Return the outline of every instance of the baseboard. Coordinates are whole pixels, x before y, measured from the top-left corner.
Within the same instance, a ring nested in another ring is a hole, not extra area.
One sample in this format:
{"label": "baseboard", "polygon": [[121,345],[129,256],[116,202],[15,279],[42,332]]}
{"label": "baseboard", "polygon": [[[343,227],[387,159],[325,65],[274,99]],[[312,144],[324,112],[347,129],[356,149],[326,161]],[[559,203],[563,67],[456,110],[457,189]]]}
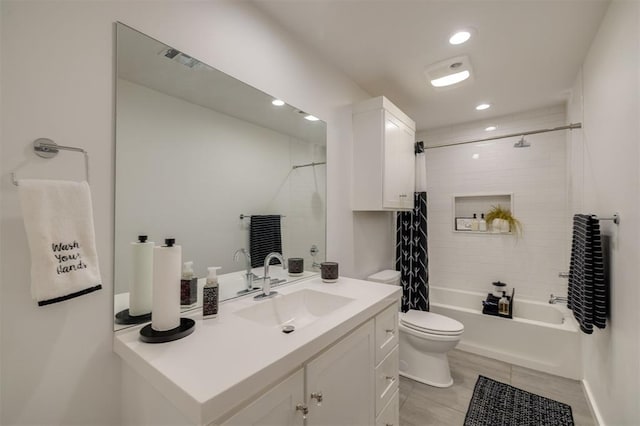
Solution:
{"label": "baseboard", "polygon": [[592,392],[589,384],[584,378],[581,382],[586,399],[593,418],[596,422],[596,426],[606,426],[603,420]]}

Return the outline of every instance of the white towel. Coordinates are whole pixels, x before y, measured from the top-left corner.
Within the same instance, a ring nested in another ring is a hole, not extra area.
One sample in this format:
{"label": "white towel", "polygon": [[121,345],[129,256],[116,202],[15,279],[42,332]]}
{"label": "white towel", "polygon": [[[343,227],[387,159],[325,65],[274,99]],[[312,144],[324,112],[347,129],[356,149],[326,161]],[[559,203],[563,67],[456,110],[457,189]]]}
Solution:
{"label": "white towel", "polygon": [[96,249],[90,189],[87,182],[79,182],[44,180],[19,180],[18,186],[26,233],[31,255],[31,294],[40,306],[58,302],[86,294],[102,288]]}

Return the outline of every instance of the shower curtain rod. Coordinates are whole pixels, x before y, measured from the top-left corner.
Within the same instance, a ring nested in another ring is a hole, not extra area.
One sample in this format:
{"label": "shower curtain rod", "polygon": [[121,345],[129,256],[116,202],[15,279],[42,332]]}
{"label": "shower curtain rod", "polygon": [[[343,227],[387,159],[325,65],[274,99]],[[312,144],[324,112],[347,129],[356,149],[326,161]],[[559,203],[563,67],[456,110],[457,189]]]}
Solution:
{"label": "shower curtain rod", "polygon": [[500,136],[491,137],[461,142],[458,142],[434,146],[425,146],[424,149],[430,149],[461,145],[482,142],[506,138],[513,137],[523,136],[542,133],[558,131],[563,130],[570,130],[582,128],[582,123],[570,123],[572,124],[551,128],[543,129],[539,129],[530,131],[514,133]]}

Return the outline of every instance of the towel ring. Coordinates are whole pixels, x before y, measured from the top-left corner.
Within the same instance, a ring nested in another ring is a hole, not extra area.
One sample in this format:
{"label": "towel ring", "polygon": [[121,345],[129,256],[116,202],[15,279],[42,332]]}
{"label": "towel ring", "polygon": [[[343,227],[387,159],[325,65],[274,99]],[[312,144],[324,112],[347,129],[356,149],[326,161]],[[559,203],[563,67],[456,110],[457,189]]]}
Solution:
{"label": "towel ring", "polygon": [[[33,143],[33,149],[35,154],[42,158],[50,159],[55,157],[60,150],[65,150],[79,152],[84,154],[85,166],[85,174],[87,182],[89,182],[89,159],[88,152],[81,148],[61,145],[56,144],[53,140],[46,138],[38,138]],[[15,172],[11,172],[11,176],[12,182],[15,186],[19,185]]]}

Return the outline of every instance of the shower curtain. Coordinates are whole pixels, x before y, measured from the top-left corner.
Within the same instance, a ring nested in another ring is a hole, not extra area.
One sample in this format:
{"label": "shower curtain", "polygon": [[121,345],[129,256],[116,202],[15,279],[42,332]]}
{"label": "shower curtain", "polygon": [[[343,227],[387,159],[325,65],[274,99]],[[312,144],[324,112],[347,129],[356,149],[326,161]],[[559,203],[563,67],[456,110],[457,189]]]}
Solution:
{"label": "shower curtain", "polygon": [[410,309],[428,311],[429,307],[428,264],[427,235],[427,205],[426,182],[426,167],[423,143],[419,141],[416,145],[416,191],[414,195],[414,209],[409,212],[397,212],[396,225],[396,270],[400,271],[403,290],[402,303],[402,311],[405,312]]}

